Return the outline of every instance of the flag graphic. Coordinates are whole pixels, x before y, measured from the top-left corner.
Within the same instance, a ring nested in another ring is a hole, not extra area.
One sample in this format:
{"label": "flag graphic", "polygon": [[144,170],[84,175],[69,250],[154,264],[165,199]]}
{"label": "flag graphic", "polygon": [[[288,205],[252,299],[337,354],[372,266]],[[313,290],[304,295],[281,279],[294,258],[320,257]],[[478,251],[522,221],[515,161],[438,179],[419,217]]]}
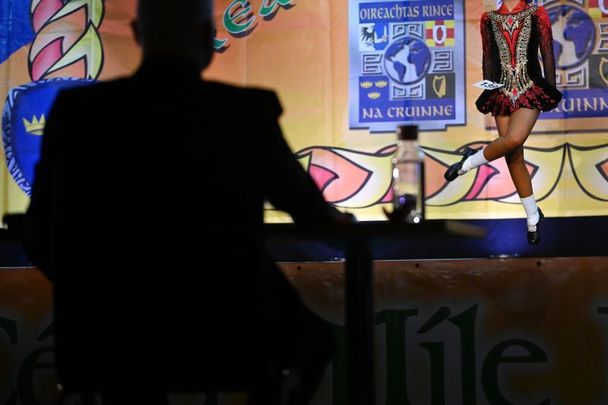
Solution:
{"label": "flag graphic", "polygon": [[588,12],[590,16],[594,19],[598,19],[604,17],[608,17],[608,0],[589,0],[588,7]]}
{"label": "flag graphic", "polygon": [[455,36],[454,34],[455,20],[437,20],[435,21],[425,21],[425,38],[427,47],[450,46],[455,46]]}

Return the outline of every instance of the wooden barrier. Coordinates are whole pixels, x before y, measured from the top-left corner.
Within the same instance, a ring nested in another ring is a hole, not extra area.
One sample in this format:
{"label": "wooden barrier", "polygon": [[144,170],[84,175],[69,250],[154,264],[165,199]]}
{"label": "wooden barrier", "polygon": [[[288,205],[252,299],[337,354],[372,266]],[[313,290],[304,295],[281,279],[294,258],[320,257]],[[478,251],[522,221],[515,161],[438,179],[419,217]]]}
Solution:
{"label": "wooden barrier", "polygon": [[[374,266],[375,286],[375,324],[376,404],[567,404],[591,404],[608,403],[607,381],[608,343],[608,257],[589,258],[493,259],[376,262]],[[340,262],[320,263],[283,263],[284,271],[301,292],[309,305],[336,325],[337,336],[341,337],[344,302],[343,270]],[[344,353],[338,353],[314,405],[346,405],[341,391],[344,381]]]}
{"label": "wooden barrier", "polygon": [[[400,405],[405,404],[585,404],[608,403],[608,371],[608,257],[589,258],[493,259],[376,262],[374,266],[375,280],[375,346],[376,404]],[[55,391],[51,285],[36,269],[0,269],[0,404],[16,405],[52,404]],[[343,338],[344,283],[343,262],[323,262],[319,263],[281,263],[283,270],[301,292],[306,302],[334,325],[339,341]],[[345,405],[345,349],[341,344],[313,405]],[[199,404],[218,404],[216,400],[204,400],[200,397]]]}

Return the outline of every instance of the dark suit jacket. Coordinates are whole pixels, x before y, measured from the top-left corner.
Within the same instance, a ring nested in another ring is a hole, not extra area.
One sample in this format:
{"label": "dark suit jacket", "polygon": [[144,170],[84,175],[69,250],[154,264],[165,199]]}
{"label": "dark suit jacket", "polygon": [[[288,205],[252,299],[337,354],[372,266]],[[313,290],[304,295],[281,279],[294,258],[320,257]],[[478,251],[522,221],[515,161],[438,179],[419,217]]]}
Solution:
{"label": "dark suit jacket", "polygon": [[277,208],[288,211],[296,221],[314,223],[331,219],[332,213],[312,181],[295,159],[283,137],[277,120],[282,110],[274,92],[238,87],[200,80],[198,72],[182,60],[146,62],[133,77],[64,91],[59,95],[48,118],[28,216],[32,232],[30,251],[33,259],[54,282],[57,365],[62,383],[94,388],[110,384],[170,385],[172,389],[220,385],[227,381],[248,383],[279,341],[284,339],[270,308],[277,305],[263,244],[263,203],[267,199]]}

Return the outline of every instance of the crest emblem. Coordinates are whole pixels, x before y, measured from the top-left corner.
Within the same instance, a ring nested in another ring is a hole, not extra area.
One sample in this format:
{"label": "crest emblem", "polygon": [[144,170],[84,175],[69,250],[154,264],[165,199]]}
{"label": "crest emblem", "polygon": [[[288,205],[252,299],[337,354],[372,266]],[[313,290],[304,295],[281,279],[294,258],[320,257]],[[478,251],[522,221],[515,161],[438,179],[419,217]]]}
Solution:
{"label": "crest emblem", "polygon": [[46,117],[59,91],[66,88],[93,83],[91,80],[55,78],[31,83],[9,90],[2,114],[2,138],[8,170],[16,183],[28,196],[31,192],[31,186],[34,180],[35,167],[39,157]]}
{"label": "crest emblem", "polygon": [[350,86],[350,114],[349,123],[351,129],[367,128],[372,132],[392,132],[398,124],[415,122],[422,130],[444,130],[450,125],[461,125],[466,123],[464,29],[464,0],[433,0],[432,5],[422,2],[413,2],[405,7],[403,1],[391,0],[353,0],[349,2]]}

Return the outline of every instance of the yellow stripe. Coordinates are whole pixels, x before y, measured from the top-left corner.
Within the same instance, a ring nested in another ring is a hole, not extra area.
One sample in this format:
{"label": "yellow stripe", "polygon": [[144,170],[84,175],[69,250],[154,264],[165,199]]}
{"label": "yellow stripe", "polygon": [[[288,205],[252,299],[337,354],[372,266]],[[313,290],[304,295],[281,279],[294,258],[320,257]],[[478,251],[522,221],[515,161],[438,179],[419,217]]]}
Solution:
{"label": "yellow stripe", "polygon": [[588,11],[589,15],[594,19],[598,19],[602,18],[602,13],[600,9],[598,8],[592,8],[588,9]]}
{"label": "yellow stripe", "polygon": [[[455,28],[455,20],[444,20],[444,25],[448,28]],[[430,29],[439,24],[436,24],[436,21],[426,21],[425,23],[425,27],[426,29]]]}

